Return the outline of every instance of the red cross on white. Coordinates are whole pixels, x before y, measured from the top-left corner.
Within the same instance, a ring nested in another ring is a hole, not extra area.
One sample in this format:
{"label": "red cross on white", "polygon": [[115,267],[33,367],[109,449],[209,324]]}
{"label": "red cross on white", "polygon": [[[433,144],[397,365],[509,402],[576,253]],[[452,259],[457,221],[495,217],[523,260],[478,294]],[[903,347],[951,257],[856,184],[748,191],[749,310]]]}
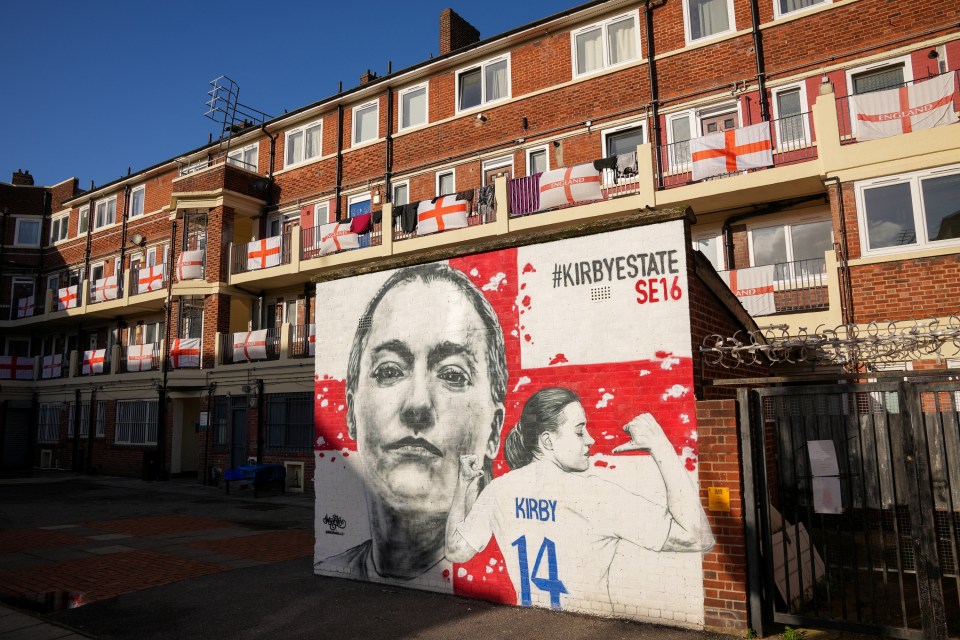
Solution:
{"label": "red cross on white", "polygon": [[106,349],[98,349],[94,350],[88,350],[83,352],[83,356],[81,372],[82,375],[93,375],[103,373],[106,353]]}
{"label": "red cross on white", "polygon": [[192,339],[174,339],[172,343],[169,355],[171,364],[173,368],[198,368],[200,365],[200,338]]}
{"label": "red cross on white", "polygon": [[359,248],[359,235],[352,232],[350,222],[337,222],[321,225],[320,230],[321,243],[320,244],[320,255],[329,255],[343,250]]}
{"label": "red cross on white", "polygon": [[127,347],[127,354],[126,365],[127,371],[132,372],[148,371],[152,370],[154,343],[149,343],[141,345],[131,345]]}
{"label": "red cross on white", "polygon": [[426,200],[420,202],[417,211],[418,220],[416,231],[417,235],[425,235],[452,229],[462,228],[468,226],[467,216],[468,210],[468,201],[458,199],[453,195],[449,195],[438,198],[433,202]]}
{"label": "red cross on white", "polygon": [[582,202],[587,202],[602,199],[601,184],[601,175],[591,162],[570,167],[561,168],[543,172],[539,179],[540,207],[541,211]]}
{"label": "red cross on white", "polygon": [[955,71],[908,86],[851,96],[850,101],[857,140],[871,140],[954,123],[959,120],[953,107]]}
{"label": "red cross on white", "polygon": [[308,355],[313,356],[315,355],[316,339],[316,324],[308,324]]}
{"label": "red cross on white", "polygon": [[138,293],[141,294],[162,289],[165,273],[165,264],[160,264],[152,267],[140,267],[138,274]]}
{"label": "red cross on white", "polygon": [[769,315],[776,312],[774,278],[775,280],[775,265],[766,265],[757,267],[721,272],[721,277],[728,285],[730,289],[740,301],[746,311],[755,316]]}
{"label": "red cross on white", "polygon": [[0,356],[0,379],[33,380],[34,358],[30,357],[12,356]]}
{"label": "red cross on white", "polygon": [[17,310],[17,318],[33,317],[35,309],[34,295],[31,295],[24,298],[20,298],[18,301]]}
{"label": "red cross on white", "polygon": [[692,165],[692,176],[694,180],[701,180],[712,176],[729,174],[744,170],[769,166],[773,164],[772,148],[769,123],[764,122],[754,125],[728,130],[691,139],[690,146]]}
{"label": "red cross on white", "polygon": [[63,310],[77,307],[78,303],[78,284],[58,289],[58,301],[57,310]]}
{"label": "red cross on white", "polygon": [[266,359],[266,343],[267,329],[236,333],[233,334],[233,362],[259,360]]}
{"label": "red cross on white", "polygon": [[109,276],[95,281],[94,286],[94,301],[99,302],[117,299],[118,293],[117,276]]}
{"label": "red cross on white", "polygon": [[53,354],[55,355],[44,356],[42,360],[41,378],[46,379],[57,378],[61,377],[62,371],[62,354]]}
{"label": "red cross on white", "polygon": [[177,263],[177,279],[179,283],[186,280],[202,279],[203,275],[204,255],[204,250],[195,250],[193,251],[185,251],[180,254]]}
{"label": "red cross on white", "polygon": [[247,251],[247,270],[254,270],[272,267],[280,264],[281,256],[281,236],[273,237],[250,242]]}

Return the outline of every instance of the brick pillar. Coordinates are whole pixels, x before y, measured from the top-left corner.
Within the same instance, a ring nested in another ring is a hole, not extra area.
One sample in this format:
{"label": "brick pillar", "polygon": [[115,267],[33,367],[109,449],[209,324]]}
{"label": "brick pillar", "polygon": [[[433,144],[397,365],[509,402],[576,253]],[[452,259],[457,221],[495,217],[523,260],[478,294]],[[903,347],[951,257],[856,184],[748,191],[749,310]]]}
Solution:
{"label": "brick pillar", "polygon": [[441,56],[480,41],[480,33],[476,28],[448,7],[440,15],[440,52]]}
{"label": "brick pillar", "polygon": [[228,278],[230,257],[229,252],[229,243],[233,240],[235,211],[230,207],[216,207],[209,210],[207,221],[206,260],[206,281],[209,283],[226,282]]}
{"label": "brick pillar", "polygon": [[[749,626],[747,607],[748,595],[747,585],[745,535],[741,489],[741,466],[737,428],[736,403],[732,400],[697,401],[697,418],[699,453],[699,479],[701,496],[709,524],[716,540],[715,548],[703,556],[703,570],[705,626],[708,630],[742,636]],[[730,512],[712,511],[708,508],[708,490],[712,487],[724,487],[730,492]]]}
{"label": "brick pillar", "polygon": [[215,342],[217,332],[226,333],[229,329],[231,295],[216,294],[204,297],[204,312],[203,331],[201,349],[203,369],[215,367]]}

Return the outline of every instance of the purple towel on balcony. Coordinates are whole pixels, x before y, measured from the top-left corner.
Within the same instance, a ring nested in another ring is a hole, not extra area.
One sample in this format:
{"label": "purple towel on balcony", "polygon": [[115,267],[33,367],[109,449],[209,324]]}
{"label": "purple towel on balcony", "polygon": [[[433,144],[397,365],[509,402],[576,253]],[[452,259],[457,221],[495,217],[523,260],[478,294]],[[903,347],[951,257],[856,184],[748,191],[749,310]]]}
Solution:
{"label": "purple towel on balcony", "polygon": [[540,195],[539,186],[540,172],[531,176],[515,179],[508,182],[509,211],[513,215],[524,215],[537,211],[540,207]]}

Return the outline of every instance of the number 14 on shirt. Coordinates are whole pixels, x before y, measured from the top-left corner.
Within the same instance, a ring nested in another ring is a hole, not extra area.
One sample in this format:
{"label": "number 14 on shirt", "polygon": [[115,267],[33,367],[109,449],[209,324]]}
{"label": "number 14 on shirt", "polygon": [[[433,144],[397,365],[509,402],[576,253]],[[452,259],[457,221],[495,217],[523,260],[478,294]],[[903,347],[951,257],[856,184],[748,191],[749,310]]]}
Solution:
{"label": "number 14 on shirt", "polygon": [[[548,538],[544,538],[539,550],[531,574],[529,567],[526,536],[521,536],[512,542],[512,546],[517,547],[520,574],[521,606],[531,606],[531,583],[542,591],[550,594],[551,609],[560,609],[560,594],[568,593],[565,587],[559,579],[555,543]],[[539,577],[541,564],[546,553],[547,577]]]}

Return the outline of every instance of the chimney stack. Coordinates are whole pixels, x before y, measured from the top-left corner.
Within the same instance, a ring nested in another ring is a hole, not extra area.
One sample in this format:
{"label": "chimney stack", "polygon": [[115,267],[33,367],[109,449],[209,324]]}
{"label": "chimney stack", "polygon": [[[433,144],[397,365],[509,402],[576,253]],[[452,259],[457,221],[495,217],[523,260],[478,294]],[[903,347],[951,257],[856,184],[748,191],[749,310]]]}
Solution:
{"label": "chimney stack", "polygon": [[369,69],[367,69],[365,73],[361,75],[360,80],[360,86],[365,85],[378,78],[377,74]]}
{"label": "chimney stack", "polygon": [[25,186],[34,186],[34,179],[29,171],[24,172],[19,169],[13,173],[12,180],[12,185]]}
{"label": "chimney stack", "polygon": [[480,32],[473,26],[451,9],[447,7],[440,15],[440,56],[444,55],[480,41]]}

